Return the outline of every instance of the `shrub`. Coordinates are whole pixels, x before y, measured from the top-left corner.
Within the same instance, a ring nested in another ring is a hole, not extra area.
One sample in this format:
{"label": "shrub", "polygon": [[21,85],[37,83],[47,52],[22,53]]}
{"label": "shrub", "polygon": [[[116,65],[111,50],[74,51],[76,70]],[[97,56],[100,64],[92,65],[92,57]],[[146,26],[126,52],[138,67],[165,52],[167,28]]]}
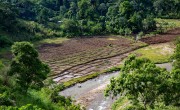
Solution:
{"label": "shrub", "polygon": [[0,34],[0,48],[2,48],[7,47],[12,45],[12,41],[6,37],[5,36],[1,36]]}

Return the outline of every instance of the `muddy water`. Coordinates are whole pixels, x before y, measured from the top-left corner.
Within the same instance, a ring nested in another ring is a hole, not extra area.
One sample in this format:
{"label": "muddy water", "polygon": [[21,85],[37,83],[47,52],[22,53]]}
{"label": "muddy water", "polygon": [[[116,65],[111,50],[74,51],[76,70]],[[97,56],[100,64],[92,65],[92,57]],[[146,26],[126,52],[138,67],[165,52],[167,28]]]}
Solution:
{"label": "muddy water", "polygon": [[[119,72],[115,72],[110,74],[105,74],[98,77],[94,79],[86,81],[86,82],[80,84],[76,84],[76,85],[65,90],[60,92],[60,95],[67,96],[71,96],[74,100],[78,101],[75,103],[79,103],[84,106],[88,110],[110,110],[112,103],[116,100],[114,99],[113,101],[113,99],[109,97],[105,98],[103,92],[104,94],[104,90],[109,83],[111,78],[114,77],[118,76]],[[172,64],[170,63],[166,63],[164,64],[157,64],[157,66],[164,68],[166,68],[169,72],[172,68]]]}
{"label": "muddy water", "polygon": [[76,85],[65,90],[61,92],[60,91],[60,95],[66,96],[70,96],[74,99],[78,101],[76,102],[79,103],[83,105],[88,109],[86,110],[106,110],[110,109],[111,105],[112,104],[114,100],[108,97],[109,98],[104,98],[104,90],[112,77],[114,77],[118,76],[119,72],[113,72],[115,73],[101,75],[98,77],[94,79],[86,81],[86,82],[80,84],[76,84]]}

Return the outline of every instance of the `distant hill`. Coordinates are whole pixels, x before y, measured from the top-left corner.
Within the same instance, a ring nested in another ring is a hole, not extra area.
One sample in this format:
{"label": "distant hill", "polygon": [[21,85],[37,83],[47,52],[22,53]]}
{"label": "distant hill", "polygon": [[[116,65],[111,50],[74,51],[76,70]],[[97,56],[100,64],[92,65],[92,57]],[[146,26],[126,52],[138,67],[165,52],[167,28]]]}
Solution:
{"label": "distant hill", "polygon": [[155,29],[154,17],[171,18],[180,18],[180,1],[176,0],[121,0],[0,0],[0,35],[6,36],[10,39],[14,41],[31,40],[37,40],[45,38],[58,37],[69,36],[67,37],[82,36],[92,35],[109,34],[117,34],[126,35],[134,33],[151,31]]}

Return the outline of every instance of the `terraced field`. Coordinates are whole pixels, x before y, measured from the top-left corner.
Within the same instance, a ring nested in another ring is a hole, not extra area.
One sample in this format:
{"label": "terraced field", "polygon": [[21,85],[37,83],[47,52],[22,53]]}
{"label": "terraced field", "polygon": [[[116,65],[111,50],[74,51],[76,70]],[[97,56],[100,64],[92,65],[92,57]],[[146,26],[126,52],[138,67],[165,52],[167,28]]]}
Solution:
{"label": "terraced field", "polygon": [[63,44],[43,44],[43,45],[39,47],[40,56],[50,67],[53,73],[49,76],[52,76],[56,82],[62,82],[70,80],[73,78],[76,78],[84,76],[107,69],[108,68],[119,65],[120,63],[127,55],[126,53],[145,45],[145,44],[141,42],[137,42],[127,39],[119,37],[108,37],[104,36],[106,37],[83,38],[74,39],[61,43]]}

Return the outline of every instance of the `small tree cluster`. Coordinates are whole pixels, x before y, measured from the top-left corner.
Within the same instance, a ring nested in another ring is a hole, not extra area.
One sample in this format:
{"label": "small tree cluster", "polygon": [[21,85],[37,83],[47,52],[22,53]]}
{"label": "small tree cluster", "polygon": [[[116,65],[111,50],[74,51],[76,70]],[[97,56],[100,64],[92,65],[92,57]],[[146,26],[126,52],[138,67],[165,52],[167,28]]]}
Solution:
{"label": "small tree cluster", "polygon": [[19,88],[18,89],[22,90],[21,91],[26,93],[29,87],[38,89],[42,87],[43,87],[43,79],[44,81],[47,77],[47,75],[50,71],[50,70],[47,65],[40,61],[38,57],[38,53],[33,46],[33,45],[28,42],[16,42],[12,47],[12,52],[14,56],[13,61],[12,59],[11,67],[9,73],[11,75],[15,76],[16,78],[16,82],[19,86]]}
{"label": "small tree cluster", "polygon": [[[180,72],[179,68],[175,69],[171,72],[166,71],[166,70],[156,66],[156,65],[149,60],[147,59],[139,59],[134,56],[130,56],[125,62],[123,66],[119,77],[111,79],[111,83],[108,86],[105,92],[107,96],[112,94],[114,96],[120,95],[122,97],[126,96],[132,103],[133,104],[135,108],[140,107],[142,108],[140,109],[146,109],[150,108],[153,109],[157,103],[162,102],[166,105],[179,105],[180,103],[180,92],[179,94],[180,88],[179,89],[180,83]],[[177,45],[176,51],[179,49],[179,46]],[[178,52],[175,52],[175,56],[180,52],[176,53]]]}

